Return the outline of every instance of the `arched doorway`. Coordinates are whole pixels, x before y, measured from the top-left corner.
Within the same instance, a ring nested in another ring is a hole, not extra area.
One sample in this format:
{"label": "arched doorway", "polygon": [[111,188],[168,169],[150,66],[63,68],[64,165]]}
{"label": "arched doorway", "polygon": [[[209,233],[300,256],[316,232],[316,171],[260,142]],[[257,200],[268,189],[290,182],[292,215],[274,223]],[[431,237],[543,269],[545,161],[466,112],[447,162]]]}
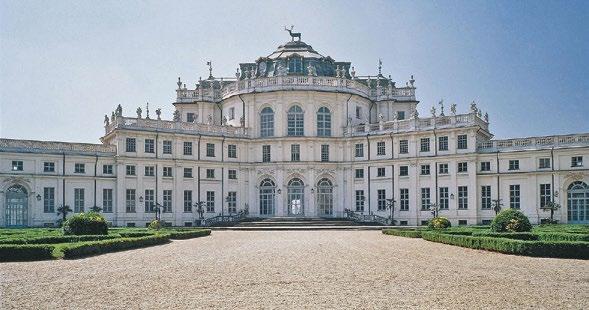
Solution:
{"label": "arched doorway", "polygon": [[571,184],[568,188],[567,193],[567,223],[589,223],[589,186],[585,183],[580,181],[576,181]]}
{"label": "arched doorway", "polygon": [[332,182],[325,178],[320,180],[317,184],[317,201],[319,216],[333,216],[333,187]]}
{"label": "arched doorway", "polygon": [[296,216],[300,216],[304,215],[304,185],[303,181],[297,178],[293,178],[288,184],[287,189],[287,195],[288,215]]}
{"label": "arched doorway", "polygon": [[13,185],[7,189],[6,193],[6,197],[5,224],[6,227],[22,227],[27,226],[28,210],[28,195],[27,191],[23,186],[19,185]]}
{"label": "arched doorway", "polygon": [[259,193],[260,197],[260,215],[274,215],[275,209],[275,191],[276,187],[274,182],[269,179],[264,179],[260,184],[260,188]]}

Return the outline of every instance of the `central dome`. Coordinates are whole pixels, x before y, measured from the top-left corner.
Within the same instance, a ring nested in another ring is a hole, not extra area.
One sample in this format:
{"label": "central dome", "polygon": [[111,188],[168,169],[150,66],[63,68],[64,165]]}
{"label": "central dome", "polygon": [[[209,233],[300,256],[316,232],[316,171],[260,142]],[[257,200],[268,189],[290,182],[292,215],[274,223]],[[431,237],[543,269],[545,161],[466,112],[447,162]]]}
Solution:
{"label": "central dome", "polygon": [[287,58],[292,56],[296,54],[297,55],[304,58],[315,58],[319,59],[324,58],[324,56],[315,51],[312,47],[304,42],[300,41],[291,41],[279,46],[276,51],[275,51],[265,58],[274,60],[280,58]]}

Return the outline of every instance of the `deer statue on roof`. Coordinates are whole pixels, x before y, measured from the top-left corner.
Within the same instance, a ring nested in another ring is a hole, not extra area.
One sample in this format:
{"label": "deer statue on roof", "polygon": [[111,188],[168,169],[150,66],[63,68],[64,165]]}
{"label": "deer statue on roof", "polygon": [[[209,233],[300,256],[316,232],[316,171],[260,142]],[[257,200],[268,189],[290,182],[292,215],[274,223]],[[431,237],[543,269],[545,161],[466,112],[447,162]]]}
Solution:
{"label": "deer statue on roof", "polygon": [[292,31],[294,27],[292,24],[289,30],[285,25],[284,29],[285,28],[284,30],[289,32],[289,33],[291,37],[291,41],[294,41],[295,38],[299,38],[298,39],[297,41],[301,42],[301,33],[293,33]]}

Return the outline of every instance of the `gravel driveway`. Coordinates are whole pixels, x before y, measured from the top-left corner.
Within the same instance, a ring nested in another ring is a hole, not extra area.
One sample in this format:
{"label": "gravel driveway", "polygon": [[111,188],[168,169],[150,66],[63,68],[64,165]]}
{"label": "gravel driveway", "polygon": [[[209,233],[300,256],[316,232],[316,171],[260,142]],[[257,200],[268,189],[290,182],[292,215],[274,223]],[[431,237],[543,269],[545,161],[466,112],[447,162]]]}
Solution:
{"label": "gravel driveway", "polygon": [[421,240],[382,235],[379,231],[215,231],[208,237],[173,242],[166,245],[96,256],[84,259],[0,264],[0,309],[52,308],[99,309],[270,308],[393,308],[463,309],[490,308],[558,308],[589,309],[589,261],[512,256],[445,245]]}

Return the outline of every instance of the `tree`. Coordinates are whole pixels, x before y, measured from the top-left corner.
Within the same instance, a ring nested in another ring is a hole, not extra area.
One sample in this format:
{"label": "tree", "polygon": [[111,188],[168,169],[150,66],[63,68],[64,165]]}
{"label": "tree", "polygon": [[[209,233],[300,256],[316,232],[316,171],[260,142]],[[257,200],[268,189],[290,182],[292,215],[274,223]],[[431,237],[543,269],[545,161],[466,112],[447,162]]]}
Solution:
{"label": "tree", "polygon": [[560,208],[561,208],[561,205],[552,201],[548,201],[543,207],[540,208],[543,209],[545,211],[550,210],[550,223],[554,223],[554,212]]}
{"label": "tree", "polygon": [[97,206],[94,206],[90,208],[90,211],[97,213],[101,212],[102,210],[103,209]]}
{"label": "tree", "polygon": [[393,218],[394,215],[395,201],[396,203],[395,199],[391,198],[390,199],[386,199],[386,203],[385,208],[390,210],[390,224],[393,225],[394,225],[394,221],[395,222]]}
{"label": "tree", "polygon": [[438,217],[439,211],[439,204],[437,203],[431,203],[429,209],[432,214],[434,218]]}
{"label": "tree", "polygon": [[68,206],[70,205],[61,205],[61,206],[57,208],[57,215],[61,215],[62,219],[61,218],[62,223],[66,221],[67,214],[68,214],[74,211]]}
{"label": "tree", "polygon": [[206,201],[198,201],[200,202],[195,202],[194,205],[196,211],[199,215],[199,219],[203,219],[204,217],[204,206],[206,205]]}
{"label": "tree", "polygon": [[503,205],[501,201],[501,199],[496,199],[492,200],[492,207],[497,217],[498,214],[501,210]]}

